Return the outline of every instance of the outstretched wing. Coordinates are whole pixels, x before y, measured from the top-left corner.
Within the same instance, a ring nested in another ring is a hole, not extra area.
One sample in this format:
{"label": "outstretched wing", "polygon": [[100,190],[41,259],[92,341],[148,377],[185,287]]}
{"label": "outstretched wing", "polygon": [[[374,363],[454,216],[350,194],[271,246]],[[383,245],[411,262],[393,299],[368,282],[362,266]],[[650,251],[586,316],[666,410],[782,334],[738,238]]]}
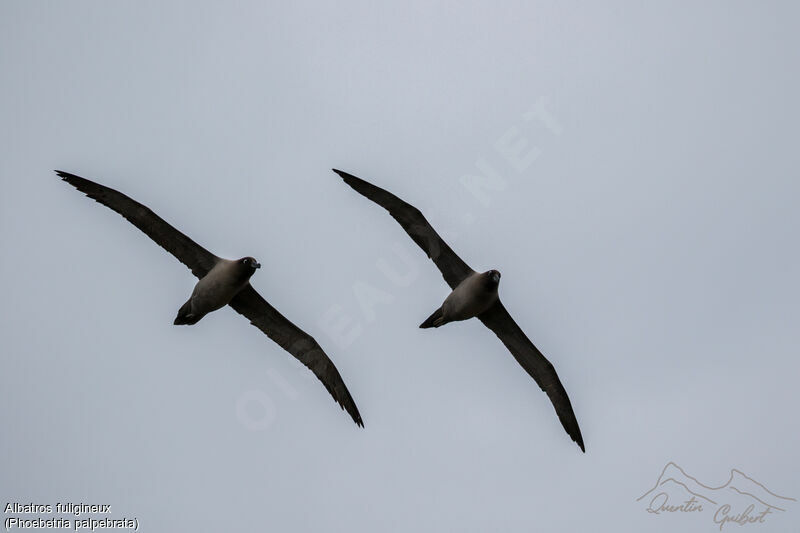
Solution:
{"label": "outstretched wing", "polygon": [[433,261],[441,272],[445,280],[453,289],[462,281],[474,271],[458,256],[436,232],[418,209],[385,190],[345,172],[333,169],[348,185],[361,194],[386,209],[390,214]]}
{"label": "outstretched wing", "polygon": [[564,428],[571,438],[585,453],[585,449],[579,426],[566,391],[561,383],[553,366],[526,336],[507,311],[499,300],[487,310],[477,317],[498,336],[519,363],[537,383],[543,391],[547,393]]}
{"label": "outstretched wing", "polygon": [[229,304],[235,310],[250,320],[252,324],[310,369],[322,383],[337,403],[348,412],[356,424],[363,427],[363,422],[357,407],[337,369],[315,340],[283,316],[264,299],[250,284],[238,293]]}
{"label": "outstretched wing", "polygon": [[56,170],[55,172],[65,181],[94,200],[117,212],[146,234],[159,245],[169,252],[190,269],[196,277],[203,278],[220,259],[196,243],[158,216],[152,210],[117,191],[86,179],[66,172]]}

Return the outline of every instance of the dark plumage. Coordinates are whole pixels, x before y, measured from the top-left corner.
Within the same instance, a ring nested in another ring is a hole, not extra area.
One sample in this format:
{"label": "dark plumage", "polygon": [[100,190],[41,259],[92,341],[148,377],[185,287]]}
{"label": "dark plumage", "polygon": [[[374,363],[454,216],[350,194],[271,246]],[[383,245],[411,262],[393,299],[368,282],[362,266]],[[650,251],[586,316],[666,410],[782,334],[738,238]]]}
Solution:
{"label": "dark plumage", "polygon": [[209,252],[166,222],[148,208],[117,191],[78,176],[60,171],[55,171],[62,179],[91,198],[117,212],[133,224],[190,269],[199,280],[189,299],[180,309],[173,324],[180,325],[191,325],[202,319],[208,313],[227,305],[250,320],[252,324],[305,365],[313,372],[340,406],[348,412],[356,424],[363,427],[363,422],[356,405],[335,366],[314,339],[283,316],[260,296],[250,284],[249,279],[261,265],[251,256],[235,260],[222,259]]}
{"label": "dark plumage", "polygon": [[343,180],[356,191],[386,209],[389,213],[436,264],[452,291],[440,308],[421,324],[420,328],[437,328],[447,323],[476,317],[495,333],[519,363],[549,397],[562,425],[570,437],[585,451],[582,435],[568,396],[553,366],[526,336],[506,310],[496,293],[501,274],[494,269],[480,274],[472,270],[444,241],[431,226],[419,210],[387,191],[345,172],[333,169]]}

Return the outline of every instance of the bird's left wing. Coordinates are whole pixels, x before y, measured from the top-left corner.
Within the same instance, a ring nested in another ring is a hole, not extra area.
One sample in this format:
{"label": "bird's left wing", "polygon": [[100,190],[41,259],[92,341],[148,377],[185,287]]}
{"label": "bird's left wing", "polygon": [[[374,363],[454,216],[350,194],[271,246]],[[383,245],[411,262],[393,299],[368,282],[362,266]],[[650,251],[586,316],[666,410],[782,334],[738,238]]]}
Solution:
{"label": "bird's left wing", "polygon": [[386,209],[393,218],[400,224],[407,233],[423,250],[439,269],[448,285],[454,289],[467,277],[473,273],[472,269],[461,259],[437,233],[418,209],[385,190],[355,176],[340,170],[333,169],[346,183],[359,193]]}
{"label": "bird's left wing", "polygon": [[337,403],[348,412],[356,424],[363,427],[363,422],[357,407],[337,369],[315,340],[283,316],[264,299],[249,283],[232,300],[229,304],[234,310],[248,318],[252,324],[310,369],[322,383]]}
{"label": "bird's left wing", "polygon": [[554,367],[527,337],[498,299],[488,310],[477,316],[481,321],[498,336],[519,363],[537,383],[543,391],[547,393],[564,428],[572,439],[585,452],[584,444],[579,426],[566,391],[560,381]]}
{"label": "bird's left wing", "polygon": [[117,212],[151,238],[155,242],[169,252],[190,269],[195,276],[202,279],[214,266],[220,259],[172,226],[147,207],[118,191],[73,174],[56,170],[57,175],[74,187],[96,201]]}

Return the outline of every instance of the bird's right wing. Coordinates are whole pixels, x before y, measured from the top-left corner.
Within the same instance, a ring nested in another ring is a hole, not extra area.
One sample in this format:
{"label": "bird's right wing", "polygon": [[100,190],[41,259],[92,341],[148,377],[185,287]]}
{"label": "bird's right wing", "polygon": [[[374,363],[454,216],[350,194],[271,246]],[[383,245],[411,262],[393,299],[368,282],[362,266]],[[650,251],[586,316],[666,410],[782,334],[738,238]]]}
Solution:
{"label": "bird's right wing", "polygon": [[315,340],[282,315],[263,298],[249,283],[232,300],[229,304],[233,309],[250,320],[252,324],[310,369],[322,383],[337,403],[348,412],[356,424],[363,427],[363,422],[357,407],[336,367]]}
{"label": "bird's right wing", "polygon": [[578,445],[585,452],[583,439],[567,393],[560,381],[554,367],[527,337],[498,299],[489,309],[477,316],[483,323],[496,334],[520,364],[548,396],[564,428],[568,434]]}
{"label": "bird's right wing", "polygon": [[202,279],[214,266],[219,258],[196,243],[158,216],[152,210],[117,191],[86,179],[66,172],[56,170],[55,172],[65,181],[94,200],[117,212],[142,231],[163,248],[169,252],[190,269],[195,276]]}
{"label": "bird's right wing", "polygon": [[447,244],[436,232],[418,209],[385,190],[345,172],[333,169],[348,185],[361,194],[386,209],[393,218],[398,221],[403,228],[408,234],[433,261],[441,272],[446,282],[454,289],[462,281],[474,272]]}

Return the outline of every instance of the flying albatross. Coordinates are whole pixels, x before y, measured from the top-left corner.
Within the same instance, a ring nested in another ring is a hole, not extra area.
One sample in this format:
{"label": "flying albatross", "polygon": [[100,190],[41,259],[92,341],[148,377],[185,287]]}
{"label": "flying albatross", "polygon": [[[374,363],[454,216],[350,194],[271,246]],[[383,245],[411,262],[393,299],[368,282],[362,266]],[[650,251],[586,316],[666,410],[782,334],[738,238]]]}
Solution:
{"label": "flying albatross", "polygon": [[120,214],[190,269],[199,280],[187,302],[181,307],[175,320],[174,325],[193,325],[207,314],[227,305],[250,320],[252,324],[296,358],[313,372],[340,406],[348,412],[357,425],[363,427],[363,422],[357,407],[337,369],[315,340],[283,316],[264,299],[249,283],[249,279],[261,265],[253,257],[246,257],[236,260],[223,259],[214,255],[173,227],[145,206],[117,191],[75,175],[57,170],[57,174],[65,181],[86,195]]}
{"label": "flying albatross", "polygon": [[386,209],[389,213],[432,260],[439,269],[452,291],[440,308],[421,324],[420,328],[437,328],[448,323],[476,317],[495,333],[519,363],[549,397],[564,428],[573,441],[585,452],[582,436],[568,396],[553,366],[526,336],[507,311],[498,297],[498,287],[501,275],[496,269],[481,273],[474,271],[456,254],[436,232],[418,209],[400,199],[387,191],[345,172],[333,169],[354,190]]}

